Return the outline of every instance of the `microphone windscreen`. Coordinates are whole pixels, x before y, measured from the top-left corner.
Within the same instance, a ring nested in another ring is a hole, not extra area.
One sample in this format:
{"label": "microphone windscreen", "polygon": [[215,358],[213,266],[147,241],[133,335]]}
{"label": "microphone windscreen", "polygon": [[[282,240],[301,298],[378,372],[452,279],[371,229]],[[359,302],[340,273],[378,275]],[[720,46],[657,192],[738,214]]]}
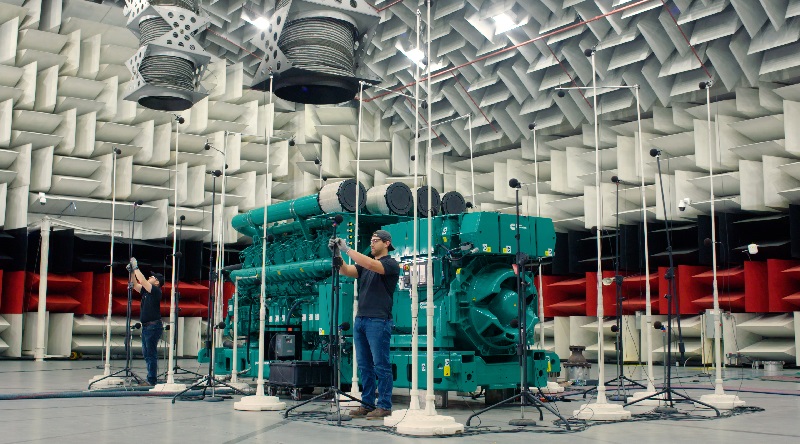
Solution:
{"label": "microphone windscreen", "polygon": [[618,183],[619,181],[619,180],[618,176],[613,176],[612,175],[611,180],[614,183]]}
{"label": "microphone windscreen", "polygon": [[598,231],[598,230],[597,226],[594,226],[590,228],[590,233],[594,236],[596,236]]}
{"label": "microphone windscreen", "polygon": [[584,53],[586,57],[590,57],[594,51],[593,50],[592,48],[586,48],[588,49],[584,50]]}
{"label": "microphone windscreen", "polygon": [[711,246],[712,244],[712,240],[709,238],[705,238],[703,242],[706,247]]}
{"label": "microphone windscreen", "polygon": [[267,241],[269,242],[273,242],[274,240],[274,235],[270,234],[267,237]]}
{"label": "microphone windscreen", "polygon": [[661,330],[663,325],[661,321],[655,321],[653,325],[654,329],[659,330]]}
{"label": "microphone windscreen", "polygon": [[619,331],[619,329],[617,325],[612,325],[611,327],[611,331],[615,333]]}
{"label": "microphone windscreen", "polygon": [[651,157],[657,157],[660,153],[658,149],[654,148],[649,151]]}
{"label": "microphone windscreen", "polygon": [[334,217],[334,221],[338,224],[342,223],[343,221],[343,216],[341,215],[337,215]]}
{"label": "microphone windscreen", "polygon": [[518,328],[519,326],[519,320],[515,318],[509,322],[510,327],[514,328]]}
{"label": "microphone windscreen", "polygon": [[144,205],[143,204],[143,200],[138,200],[134,203],[138,206]]}
{"label": "microphone windscreen", "polygon": [[340,329],[343,331],[348,331],[350,328],[351,327],[349,322],[345,322],[340,325]]}
{"label": "microphone windscreen", "polygon": [[181,215],[179,218],[180,221],[184,221],[186,219],[185,215]]}
{"label": "microphone windscreen", "polygon": [[513,178],[509,180],[509,186],[512,188],[519,188],[520,184],[518,180],[519,179]]}

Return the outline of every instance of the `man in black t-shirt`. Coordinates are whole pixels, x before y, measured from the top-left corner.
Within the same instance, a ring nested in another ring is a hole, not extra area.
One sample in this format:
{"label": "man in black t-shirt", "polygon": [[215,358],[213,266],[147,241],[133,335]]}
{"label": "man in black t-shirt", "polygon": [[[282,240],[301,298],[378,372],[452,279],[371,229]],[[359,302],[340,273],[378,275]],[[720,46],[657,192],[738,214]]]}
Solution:
{"label": "man in black t-shirt", "polygon": [[[362,406],[350,412],[353,417],[367,417],[367,419],[379,419],[391,415],[393,379],[390,357],[390,341],[393,324],[392,315],[393,295],[399,279],[400,268],[396,260],[387,255],[393,249],[391,236],[386,230],[378,230],[371,235],[371,257],[351,249],[343,239],[332,239],[329,243],[329,247],[336,252],[345,254],[354,261],[355,265],[342,265],[339,272],[347,277],[358,278],[358,298],[357,315],[354,327],[354,342],[363,390],[362,397]],[[379,397],[375,403],[376,377]],[[372,404],[378,407],[370,411]]]}
{"label": "man in black t-shirt", "polygon": [[147,381],[151,386],[157,383],[158,365],[157,346],[163,332],[163,327],[160,310],[160,304],[162,297],[161,286],[165,278],[159,273],[154,273],[147,279],[139,269],[136,258],[131,258],[129,266],[133,273],[134,281],[133,289],[141,294],[140,320],[142,327],[142,351],[147,367]]}

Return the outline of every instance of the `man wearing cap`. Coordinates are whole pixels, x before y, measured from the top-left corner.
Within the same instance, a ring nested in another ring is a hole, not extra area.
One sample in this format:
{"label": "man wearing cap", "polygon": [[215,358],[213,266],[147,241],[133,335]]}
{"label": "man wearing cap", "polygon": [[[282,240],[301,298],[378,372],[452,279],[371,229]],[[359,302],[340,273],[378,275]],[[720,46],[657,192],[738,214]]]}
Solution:
{"label": "man wearing cap", "polygon": [[164,280],[163,274],[155,272],[147,279],[139,269],[136,258],[131,258],[129,266],[133,273],[134,279],[133,289],[141,294],[140,320],[142,327],[141,337],[142,341],[142,351],[147,367],[147,383],[154,386],[157,382],[158,366],[157,346],[163,332],[163,326],[160,311],[160,304],[162,296],[161,286]]}
{"label": "man wearing cap", "polygon": [[[347,277],[358,278],[358,298],[357,315],[354,327],[354,344],[357,356],[357,362],[363,387],[362,406],[350,412],[350,416],[371,419],[379,419],[391,415],[393,379],[390,357],[390,342],[393,323],[392,317],[393,295],[399,279],[400,267],[396,260],[387,254],[394,249],[390,233],[384,230],[376,230],[371,237],[371,256],[364,255],[350,248],[345,240],[339,238],[329,241],[329,248],[337,254],[345,253],[356,265],[343,264],[339,272]],[[376,376],[379,398],[375,403]],[[372,404],[377,407],[372,411]]]}

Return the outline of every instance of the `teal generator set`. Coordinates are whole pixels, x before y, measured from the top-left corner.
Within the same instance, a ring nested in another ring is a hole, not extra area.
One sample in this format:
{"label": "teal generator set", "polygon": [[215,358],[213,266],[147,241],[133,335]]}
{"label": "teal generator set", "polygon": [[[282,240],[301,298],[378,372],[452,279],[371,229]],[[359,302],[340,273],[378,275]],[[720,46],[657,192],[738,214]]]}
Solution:
{"label": "teal generator set", "polygon": [[[485,390],[486,394],[519,387],[520,379],[517,277],[514,264],[517,256],[517,232],[520,236],[520,250],[533,261],[553,255],[556,234],[551,219],[522,216],[517,226],[516,215],[490,212],[466,212],[465,198],[455,191],[441,196],[432,188],[432,261],[428,262],[427,187],[412,189],[399,181],[367,190],[352,179],[325,185],[319,193],[249,211],[232,218],[233,228],[251,238],[253,243],[240,253],[241,268],[226,272],[226,278],[235,283],[238,302],[237,366],[243,376],[257,376],[259,359],[263,357],[265,378],[287,366],[310,369],[310,373],[324,373],[291,384],[292,395],[298,398],[302,391],[330,384],[331,368],[327,366],[331,324],[339,326],[341,349],[341,387],[348,388],[352,379],[352,336],[354,280],[340,275],[339,316],[333,323],[332,256],[327,246],[330,237],[338,236],[368,255],[371,235],[377,228],[390,231],[395,249],[390,253],[401,265],[401,276],[394,294],[393,315],[395,326],[390,346],[395,388],[411,388],[412,277],[416,275],[419,299],[419,388],[425,389],[427,371],[434,371],[434,390],[466,392]],[[560,361],[554,353],[533,349],[538,302],[532,274],[526,271],[521,279],[527,313],[528,380],[531,386],[546,386],[548,374],[560,372]],[[232,366],[233,301],[226,311],[223,343],[214,350],[216,374],[230,374]],[[426,368],[427,325],[424,311],[428,303],[434,303],[434,369]],[[264,357],[258,356],[259,318],[261,279],[265,280],[266,319]],[[414,211],[418,216],[418,256],[414,262]],[[265,272],[262,277],[263,226],[267,224]],[[433,286],[433,301],[427,301],[427,285]],[[427,267],[432,267],[432,281],[426,283]],[[358,226],[356,233],[356,191],[359,205]],[[200,361],[208,361],[208,353],[200,353]],[[270,382],[269,391],[275,393],[277,386]]]}

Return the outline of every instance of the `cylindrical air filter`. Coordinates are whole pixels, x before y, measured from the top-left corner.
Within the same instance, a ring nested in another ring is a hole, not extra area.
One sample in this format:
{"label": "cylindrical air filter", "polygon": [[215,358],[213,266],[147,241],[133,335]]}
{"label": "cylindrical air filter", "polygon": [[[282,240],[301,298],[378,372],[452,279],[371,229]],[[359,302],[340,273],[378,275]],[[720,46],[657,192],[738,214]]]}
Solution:
{"label": "cylindrical air filter", "polygon": [[441,212],[444,214],[460,214],[466,211],[466,202],[462,194],[456,191],[451,191],[446,193],[442,196],[441,205]]}
{"label": "cylindrical air filter", "polygon": [[367,193],[367,199],[366,207],[370,214],[395,215],[407,215],[413,207],[413,195],[410,188],[405,184],[400,182],[393,183],[371,188]]}
{"label": "cylindrical air filter", "polygon": [[[318,202],[320,207],[325,213],[340,212],[354,212],[356,208],[356,183],[355,179],[349,179],[325,185],[320,191],[318,195]],[[359,196],[358,194],[359,208],[363,210],[366,204],[366,197],[367,193],[363,184],[359,184],[358,188]]]}
{"label": "cylindrical air filter", "polygon": [[[429,208],[427,196],[427,186],[424,186],[416,188],[417,198],[417,212],[419,218],[427,217],[428,208]],[[432,216],[436,216],[438,214],[441,204],[440,194],[435,188],[431,188],[432,206]],[[408,214],[414,216],[411,212]]]}

